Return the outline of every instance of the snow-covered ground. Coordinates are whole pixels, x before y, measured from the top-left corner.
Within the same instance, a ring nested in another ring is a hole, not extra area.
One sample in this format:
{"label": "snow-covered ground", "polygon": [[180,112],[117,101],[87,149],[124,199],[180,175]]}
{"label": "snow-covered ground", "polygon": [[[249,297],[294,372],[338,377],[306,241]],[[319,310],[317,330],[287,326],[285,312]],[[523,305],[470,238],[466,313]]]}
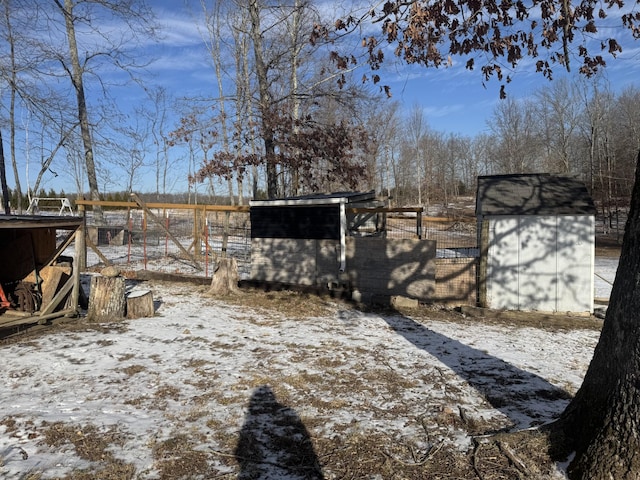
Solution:
{"label": "snow-covered ground", "polygon": [[595,297],[598,298],[609,298],[612,286],[615,279],[619,259],[616,257],[595,257],[595,275],[594,279]]}
{"label": "snow-covered ground", "polygon": [[[83,469],[96,473],[107,458],[129,467],[133,479],[171,478],[165,465],[186,451],[206,459],[207,474],[192,477],[236,476],[246,468],[239,453],[249,445],[263,444],[259,434],[250,442],[246,439],[256,422],[275,431],[285,428],[276,421],[258,417],[252,409],[256,399],[271,395],[273,403],[301,420],[313,442],[340,445],[355,435],[382,435],[391,442],[425,450],[439,441],[465,452],[470,443],[469,427],[444,417],[470,417],[479,428],[524,428],[548,422],[559,414],[580,385],[598,337],[597,329],[549,330],[460,318],[454,322],[431,318],[427,314],[369,313],[329,300],[306,302],[293,293],[288,312],[210,298],[192,285],[145,282],[135,288],[151,289],[157,306],[157,316],[87,329],[61,329],[1,346],[0,393],[0,477],[5,479],[58,478]],[[595,297],[608,297],[617,266],[617,258],[596,259]],[[245,478],[306,478],[297,473],[281,469],[276,458],[263,463],[261,472],[244,472]],[[108,439],[97,458],[83,451],[83,440],[91,437]],[[324,478],[337,478],[330,461],[320,460]],[[167,445],[177,437],[185,444],[167,454]],[[552,478],[564,478],[560,471]]]}
{"label": "snow-covered ground", "polygon": [[[136,471],[130,478],[172,478],[162,474],[169,455],[160,448],[173,438],[182,438],[182,450],[206,455],[209,475],[237,475],[244,465],[233,460],[246,436],[255,397],[270,395],[302,420],[311,438],[340,445],[352,435],[376,435],[424,449],[437,439],[464,451],[469,447],[469,431],[458,423],[442,421],[443,416],[457,417],[460,411],[480,426],[522,428],[547,422],[560,413],[581,382],[599,335],[594,329],[551,330],[482,323],[467,318],[454,322],[397,314],[365,313],[341,303],[315,301],[306,308],[304,300],[289,313],[215,300],[187,285],[145,283],[143,288],[151,288],[158,306],[156,317],[128,321],[96,329],[56,331],[0,347],[3,368],[0,372],[0,477],[8,479],[57,478],[82,469],[95,472],[104,457],[115,457]],[[111,438],[100,459],[82,453],[82,440],[89,435]],[[272,460],[256,478],[305,478],[282,470]],[[330,462],[319,462],[326,478],[337,478]],[[71,432],[71,439],[55,440],[51,432]],[[275,422],[270,428],[284,428]]]}

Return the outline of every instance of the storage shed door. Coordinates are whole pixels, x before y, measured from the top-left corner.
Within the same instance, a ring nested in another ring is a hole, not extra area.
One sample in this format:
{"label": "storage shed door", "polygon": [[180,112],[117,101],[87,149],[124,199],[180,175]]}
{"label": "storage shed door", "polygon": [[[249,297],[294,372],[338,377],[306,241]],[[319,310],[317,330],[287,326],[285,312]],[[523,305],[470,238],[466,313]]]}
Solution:
{"label": "storage shed door", "polygon": [[518,217],[499,217],[486,220],[490,222],[488,240],[489,245],[487,262],[486,295],[488,306],[495,309],[518,310],[518,302],[518,221]]}
{"label": "storage shed door", "polygon": [[558,254],[557,258],[558,272],[558,298],[557,311],[592,312],[594,300],[595,224],[595,216],[564,216],[558,217]]}
{"label": "storage shed door", "polygon": [[593,299],[593,256],[594,220],[592,216],[507,216],[490,218],[488,259],[487,263],[487,298],[488,306],[495,309],[582,312],[592,311]]}
{"label": "storage shed door", "polygon": [[555,311],[558,291],[556,239],[557,239],[556,216],[525,216],[519,217],[518,238],[518,310]]}

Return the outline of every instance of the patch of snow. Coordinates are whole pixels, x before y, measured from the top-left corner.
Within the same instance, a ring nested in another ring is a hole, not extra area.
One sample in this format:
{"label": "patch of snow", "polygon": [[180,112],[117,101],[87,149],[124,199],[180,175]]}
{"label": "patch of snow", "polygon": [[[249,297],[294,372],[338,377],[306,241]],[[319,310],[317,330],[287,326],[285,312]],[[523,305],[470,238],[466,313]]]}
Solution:
{"label": "patch of snow", "polygon": [[[156,317],[122,322],[110,330],[60,331],[1,346],[0,395],[0,477],[17,480],[41,472],[43,479],[64,476],[74,469],[90,467],[68,443],[58,447],[44,445],[42,432],[47,424],[94,425],[101,431],[118,430],[124,441],[110,446],[110,453],[136,467],[136,479],[157,478],[152,446],[180,431],[199,441],[199,450],[224,450],[210,424],[238,439],[249,415],[248,406],[256,392],[271,389],[287,393],[287,405],[302,418],[313,419],[309,434],[314,438],[334,439],[346,434],[383,432],[391,438],[410,439],[419,445],[425,443],[424,420],[461,408],[474,418],[491,420],[509,428],[525,428],[555,419],[569,401],[562,391],[574,392],[580,385],[599,335],[592,330],[552,331],[508,325],[487,325],[464,320],[459,323],[414,319],[407,315],[366,313],[338,304],[331,304],[331,313],[321,318],[288,318],[277,313],[228,304],[194,293],[192,286],[149,282],[146,286],[160,305]],[[465,451],[471,440],[466,431],[453,425],[432,433]],[[405,381],[396,391],[380,381],[380,371]],[[229,466],[221,462],[216,466],[220,473],[229,473]],[[319,383],[294,380],[317,378]]]}
{"label": "patch of snow", "polygon": [[615,257],[595,257],[595,276],[594,280],[595,294],[595,298],[609,298],[619,262],[619,258]]}

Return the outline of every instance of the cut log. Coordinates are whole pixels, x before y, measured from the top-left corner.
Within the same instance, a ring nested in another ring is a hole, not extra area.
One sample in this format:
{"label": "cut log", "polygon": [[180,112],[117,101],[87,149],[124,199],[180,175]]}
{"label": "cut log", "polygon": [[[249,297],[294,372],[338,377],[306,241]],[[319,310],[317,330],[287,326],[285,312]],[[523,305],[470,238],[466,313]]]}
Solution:
{"label": "cut log", "polygon": [[101,322],[118,321],[123,319],[125,314],[125,279],[120,276],[113,277],[95,276],[91,280],[91,286],[87,316],[87,320],[93,322]]}
{"label": "cut log", "polygon": [[[40,270],[38,273],[42,281],[41,287],[42,299],[41,308],[43,309],[48,306],[60,288],[69,278],[72,272],[72,268],[68,266],[47,266]],[[27,282],[36,283],[36,277],[35,272],[32,272],[23,280]]]}
{"label": "cut log", "polygon": [[130,319],[136,318],[153,317],[155,312],[152,292],[148,290],[146,291],[131,292],[127,297],[126,302],[126,317]]}
{"label": "cut log", "polygon": [[239,278],[236,258],[230,257],[219,258],[212,277],[211,286],[208,292],[208,295],[215,296],[222,296],[239,293],[238,282]]}

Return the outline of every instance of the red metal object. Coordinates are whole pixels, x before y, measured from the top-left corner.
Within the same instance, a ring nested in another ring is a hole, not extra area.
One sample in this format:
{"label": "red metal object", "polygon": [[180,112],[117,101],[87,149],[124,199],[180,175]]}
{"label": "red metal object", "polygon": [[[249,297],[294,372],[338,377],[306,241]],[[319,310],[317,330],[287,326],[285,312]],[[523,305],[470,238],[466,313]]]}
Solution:
{"label": "red metal object", "polygon": [[7,309],[11,307],[11,304],[7,298],[4,291],[2,287],[2,285],[0,285],[0,308],[2,308]]}

